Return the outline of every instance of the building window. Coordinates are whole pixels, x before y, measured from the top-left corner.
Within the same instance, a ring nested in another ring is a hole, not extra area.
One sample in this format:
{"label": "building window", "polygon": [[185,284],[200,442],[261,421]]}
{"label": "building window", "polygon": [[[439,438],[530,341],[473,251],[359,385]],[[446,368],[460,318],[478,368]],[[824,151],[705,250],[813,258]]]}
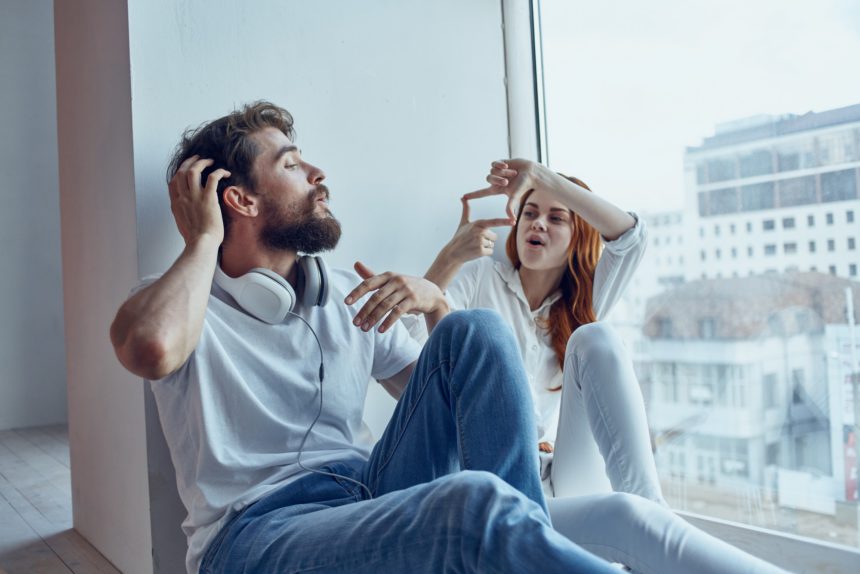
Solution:
{"label": "building window", "polygon": [[853,210],[850,210],[846,211],[846,222],[849,223],[853,223],[854,221],[854,212]]}
{"label": "building window", "polygon": [[830,202],[854,199],[857,197],[856,176],[854,168],[840,171],[825,173],[821,173],[821,195],[822,202]]}
{"label": "building window", "polygon": [[721,257],[721,251],[720,249],[716,249],[715,252],[715,257],[716,259],[720,259]]}
{"label": "building window", "polygon": [[657,332],[658,338],[668,339],[672,338],[672,323],[671,319],[663,317],[664,318],[658,318],[657,323]]}
{"label": "building window", "polygon": [[703,340],[708,340],[716,338],[716,319],[712,317],[701,318],[698,322],[699,332],[699,338]]}
{"label": "building window", "polygon": [[796,254],[797,252],[797,244],[794,242],[786,242],[788,243],[784,243],[784,253],[787,255]]}
{"label": "building window", "polygon": [[[730,223],[730,233],[733,235],[735,235],[736,231],[736,226],[733,222],[731,225]],[[851,214],[851,219],[853,222],[853,212],[847,212]]]}
{"label": "building window", "polygon": [[737,178],[736,169],[736,163],[734,158],[720,158],[707,161],[708,181],[711,182],[725,181]]}
{"label": "building window", "polygon": [[779,395],[777,387],[778,385],[776,374],[771,373],[764,375],[762,382],[763,397],[764,407],[767,409],[778,407],[778,399]]}
{"label": "building window", "polygon": [[767,256],[771,256],[776,254],[776,245],[774,244],[766,244],[764,247],[764,254]]}
{"label": "building window", "polygon": [[753,228],[752,224],[753,223],[748,221],[746,224],[746,231],[748,232],[752,232],[752,228]]}
{"label": "building window", "polygon": [[815,176],[804,176],[806,177],[795,178],[779,181],[779,196],[780,206],[784,207],[813,204],[817,202]]}
{"label": "building window", "polygon": [[722,189],[716,189],[708,191],[708,215],[716,215],[734,213],[738,212],[738,196],[736,188],[726,188]]}
{"label": "building window", "polygon": [[816,251],[816,245],[815,241],[809,241],[809,252],[811,253],[815,253]]}
{"label": "building window", "polygon": [[775,208],[775,203],[774,182],[764,182],[766,183],[753,184],[740,187],[741,210],[747,212]]}
{"label": "building window", "polygon": [[835,276],[836,274],[836,266],[834,265],[830,265],[829,268],[829,272],[830,274]]}
{"label": "building window", "polygon": [[699,234],[701,238],[702,236],[702,239],[705,235],[705,232],[704,227],[701,227],[700,225]]}
{"label": "building window", "polygon": [[782,219],[782,225],[784,229],[791,229],[795,228],[795,218],[793,217],[787,217]]}
{"label": "building window", "polygon": [[733,259],[736,259],[737,257],[737,248],[733,247],[731,249],[731,255]]}
{"label": "building window", "polygon": [[714,234],[715,236],[719,236],[720,234],[720,226],[717,224],[715,224],[714,227]]}
{"label": "building window", "polygon": [[855,250],[855,238],[850,236],[847,240],[847,248],[850,250]]}
{"label": "building window", "polygon": [[700,253],[700,257],[702,261],[705,261],[706,259],[706,253],[703,249]]}
{"label": "building window", "polygon": [[764,231],[768,231],[776,229],[775,228],[775,221],[771,219],[766,219],[768,220],[763,220],[762,225]]}
{"label": "building window", "polygon": [[835,240],[833,239],[828,239],[827,241],[828,251],[831,252],[835,251]]}
{"label": "building window", "polygon": [[748,246],[747,252],[749,257],[752,257],[754,252],[753,248],[752,246]]}
{"label": "building window", "polygon": [[834,221],[833,213],[827,213],[826,216],[826,221],[827,225],[831,225],[835,222]]}
{"label": "building window", "polygon": [[856,277],[858,273],[857,272],[857,265],[853,263],[849,265],[849,275],[853,277]]}
{"label": "building window", "polygon": [[814,215],[808,215],[807,219],[808,227],[814,227],[815,223],[815,220]]}

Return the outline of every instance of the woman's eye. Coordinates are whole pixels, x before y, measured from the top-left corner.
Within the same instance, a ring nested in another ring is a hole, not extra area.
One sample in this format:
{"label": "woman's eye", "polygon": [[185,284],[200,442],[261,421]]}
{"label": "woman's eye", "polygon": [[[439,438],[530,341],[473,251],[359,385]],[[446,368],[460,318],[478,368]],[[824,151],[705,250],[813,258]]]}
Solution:
{"label": "woman's eye", "polygon": [[535,212],[531,211],[524,211],[523,214],[524,217],[531,218],[535,217]]}
{"label": "woman's eye", "polygon": [[558,216],[554,216],[550,218],[551,221],[555,223],[562,223],[567,221],[563,218]]}
{"label": "woman's eye", "polygon": [[287,169],[294,169],[298,167],[298,164],[288,164],[284,166]]}

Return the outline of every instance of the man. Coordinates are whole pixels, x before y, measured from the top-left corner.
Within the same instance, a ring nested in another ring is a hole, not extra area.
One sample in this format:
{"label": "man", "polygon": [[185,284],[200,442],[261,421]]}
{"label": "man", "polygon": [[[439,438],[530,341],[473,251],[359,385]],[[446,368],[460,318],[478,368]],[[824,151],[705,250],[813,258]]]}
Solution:
{"label": "man", "polygon": [[[424,279],[387,274],[376,276],[358,263],[364,282],[351,272],[319,270],[310,255],[336,247],[341,227],[330,212],[323,171],[305,161],[294,142],[291,115],[279,107],[259,101],[185,135],[171,163],[169,188],[172,211],[186,248],[163,276],[146,282],[120,308],[111,327],[111,340],[125,368],[151,381],[188,517],[182,526],[189,538],[188,572],[527,572],[613,572],[609,565],[576,546],[551,529],[540,485],[531,404],[515,341],[499,317],[485,310],[449,314],[440,289]],[[372,375],[399,401],[393,419],[372,452],[358,440],[367,381]],[[397,319],[403,312],[424,314],[432,334],[421,355]]]}

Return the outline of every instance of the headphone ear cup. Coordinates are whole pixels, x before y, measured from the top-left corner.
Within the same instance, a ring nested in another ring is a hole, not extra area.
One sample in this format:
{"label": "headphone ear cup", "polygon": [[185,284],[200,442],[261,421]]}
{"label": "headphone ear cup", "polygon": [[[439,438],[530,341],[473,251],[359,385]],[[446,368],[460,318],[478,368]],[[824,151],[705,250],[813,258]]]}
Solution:
{"label": "headphone ear cup", "polygon": [[295,306],[296,296],[292,287],[285,279],[273,271],[262,268],[254,268],[241,277],[233,278],[226,275],[218,265],[216,269],[214,278],[216,283],[231,295],[240,307],[251,315],[264,322],[271,324],[278,324],[284,321],[287,315]]}
{"label": "headphone ear cup", "polygon": [[327,267],[321,258],[314,256],[305,256],[300,259],[300,267],[303,273],[304,282],[302,296],[302,302],[306,307],[319,306],[325,305],[328,299],[328,278]]}

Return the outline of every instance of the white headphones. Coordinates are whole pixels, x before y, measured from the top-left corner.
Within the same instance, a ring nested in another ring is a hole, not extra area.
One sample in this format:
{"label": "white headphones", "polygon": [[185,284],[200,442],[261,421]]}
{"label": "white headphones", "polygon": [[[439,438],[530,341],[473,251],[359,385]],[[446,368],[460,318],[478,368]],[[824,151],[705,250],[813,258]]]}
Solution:
{"label": "white headphones", "polygon": [[[216,265],[214,279],[215,283],[233,297],[240,307],[251,315],[264,322],[271,324],[280,324],[294,308],[297,300],[296,292],[285,278],[268,269],[256,267],[238,278],[231,278],[222,271],[220,262]],[[315,256],[303,256],[298,261],[298,282],[299,290],[302,294],[301,303],[307,307],[322,306],[328,301],[329,287],[327,268],[323,260]]]}

